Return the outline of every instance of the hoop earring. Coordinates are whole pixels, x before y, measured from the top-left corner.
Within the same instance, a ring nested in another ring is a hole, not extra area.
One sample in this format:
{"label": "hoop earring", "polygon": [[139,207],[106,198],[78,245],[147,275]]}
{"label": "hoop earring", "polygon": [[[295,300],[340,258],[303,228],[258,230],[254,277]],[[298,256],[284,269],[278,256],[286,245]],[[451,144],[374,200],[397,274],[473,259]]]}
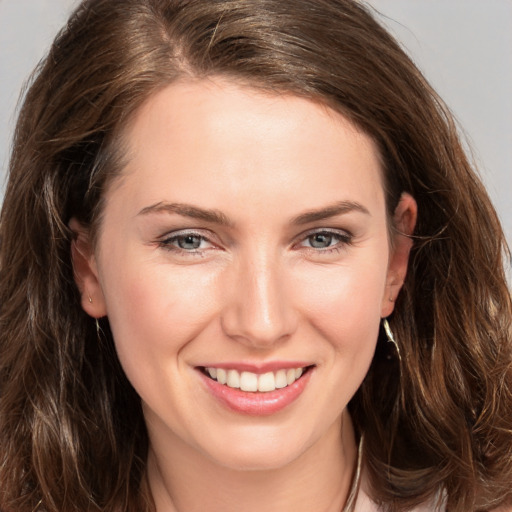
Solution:
{"label": "hoop earring", "polygon": [[393,333],[389,325],[387,318],[383,318],[383,326],[387,336],[388,340],[388,342],[393,344],[395,347],[400,363],[402,362],[401,354],[399,346],[396,341],[394,337]]}

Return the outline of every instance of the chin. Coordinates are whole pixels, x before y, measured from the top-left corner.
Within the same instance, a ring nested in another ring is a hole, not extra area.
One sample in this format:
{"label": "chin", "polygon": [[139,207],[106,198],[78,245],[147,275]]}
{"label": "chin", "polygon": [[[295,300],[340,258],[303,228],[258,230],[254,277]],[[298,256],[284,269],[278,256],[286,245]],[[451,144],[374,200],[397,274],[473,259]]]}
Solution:
{"label": "chin", "polygon": [[284,436],[269,432],[259,432],[258,435],[244,436],[237,438],[229,437],[229,442],[224,441],[214,453],[210,453],[210,457],[220,466],[237,471],[272,471],[288,466],[301,457],[308,448],[308,444],[295,438],[291,439],[289,433]]}
{"label": "chin", "polygon": [[227,469],[235,471],[271,471],[280,469],[289,465],[299,458],[301,454],[267,453],[256,453],[245,450],[235,450],[229,454],[224,455],[223,458],[216,461],[219,465]]}

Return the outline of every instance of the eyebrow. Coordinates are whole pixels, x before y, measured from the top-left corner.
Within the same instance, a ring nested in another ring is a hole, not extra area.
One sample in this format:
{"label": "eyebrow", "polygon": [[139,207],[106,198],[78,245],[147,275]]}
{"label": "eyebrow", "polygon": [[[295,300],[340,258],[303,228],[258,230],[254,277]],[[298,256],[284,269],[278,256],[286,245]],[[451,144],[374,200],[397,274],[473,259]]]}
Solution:
{"label": "eyebrow", "polygon": [[[162,213],[177,214],[182,216],[201,220],[220,225],[230,227],[234,226],[233,222],[221,211],[214,209],[205,209],[192,205],[180,203],[175,203],[159,202],[144,208],[137,215],[144,215],[156,213]],[[291,223],[295,225],[302,225],[317,221],[352,212],[359,212],[370,216],[369,210],[359,203],[351,201],[341,201],[326,207],[305,212],[293,218]]]}
{"label": "eyebrow", "polygon": [[153,213],[164,213],[177,214],[182,216],[230,227],[234,224],[229,220],[225,214],[218,210],[212,209],[205,209],[187,204],[179,203],[175,203],[159,202],[144,208],[137,215],[145,215]]}
{"label": "eyebrow", "polygon": [[308,211],[299,215],[292,220],[292,224],[298,225],[302,225],[321,220],[327,219],[339,215],[355,212],[359,212],[367,215],[371,215],[367,208],[357,202],[349,201],[341,201],[323,208]]}

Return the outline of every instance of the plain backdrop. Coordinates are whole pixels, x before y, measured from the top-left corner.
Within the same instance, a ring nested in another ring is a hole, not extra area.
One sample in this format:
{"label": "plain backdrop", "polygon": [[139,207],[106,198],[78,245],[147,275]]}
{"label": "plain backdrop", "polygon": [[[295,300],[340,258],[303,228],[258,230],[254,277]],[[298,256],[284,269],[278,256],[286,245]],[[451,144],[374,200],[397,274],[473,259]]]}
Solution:
{"label": "plain backdrop", "polygon": [[[509,243],[512,239],[512,0],[370,0],[370,4],[379,12],[380,19],[400,41],[454,113],[468,142],[485,183],[501,217]],[[16,116],[16,107],[22,85],[35,65],[47,50],[53,38],[77,2],[73,0],[0,0],[0,198],[3,193],[11,136]]]}

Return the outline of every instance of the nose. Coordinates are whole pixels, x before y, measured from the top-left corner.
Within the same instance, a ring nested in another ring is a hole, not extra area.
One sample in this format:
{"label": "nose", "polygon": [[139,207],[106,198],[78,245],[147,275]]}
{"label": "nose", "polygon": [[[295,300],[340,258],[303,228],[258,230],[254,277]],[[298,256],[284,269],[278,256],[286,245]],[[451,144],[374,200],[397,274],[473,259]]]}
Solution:
{"label": "nose", "polygon": [[230,337],[253,348],[266,349],[290,337],[297,329],[298,315],[292,304],[290,287],[287,283],[287,279],[277,263],[274,255],[262,255],[258,258],[254,258],[239,264],[233,273],[230,282],[230,290],[227,290],[227,301],[221,319],[223,331]]}

